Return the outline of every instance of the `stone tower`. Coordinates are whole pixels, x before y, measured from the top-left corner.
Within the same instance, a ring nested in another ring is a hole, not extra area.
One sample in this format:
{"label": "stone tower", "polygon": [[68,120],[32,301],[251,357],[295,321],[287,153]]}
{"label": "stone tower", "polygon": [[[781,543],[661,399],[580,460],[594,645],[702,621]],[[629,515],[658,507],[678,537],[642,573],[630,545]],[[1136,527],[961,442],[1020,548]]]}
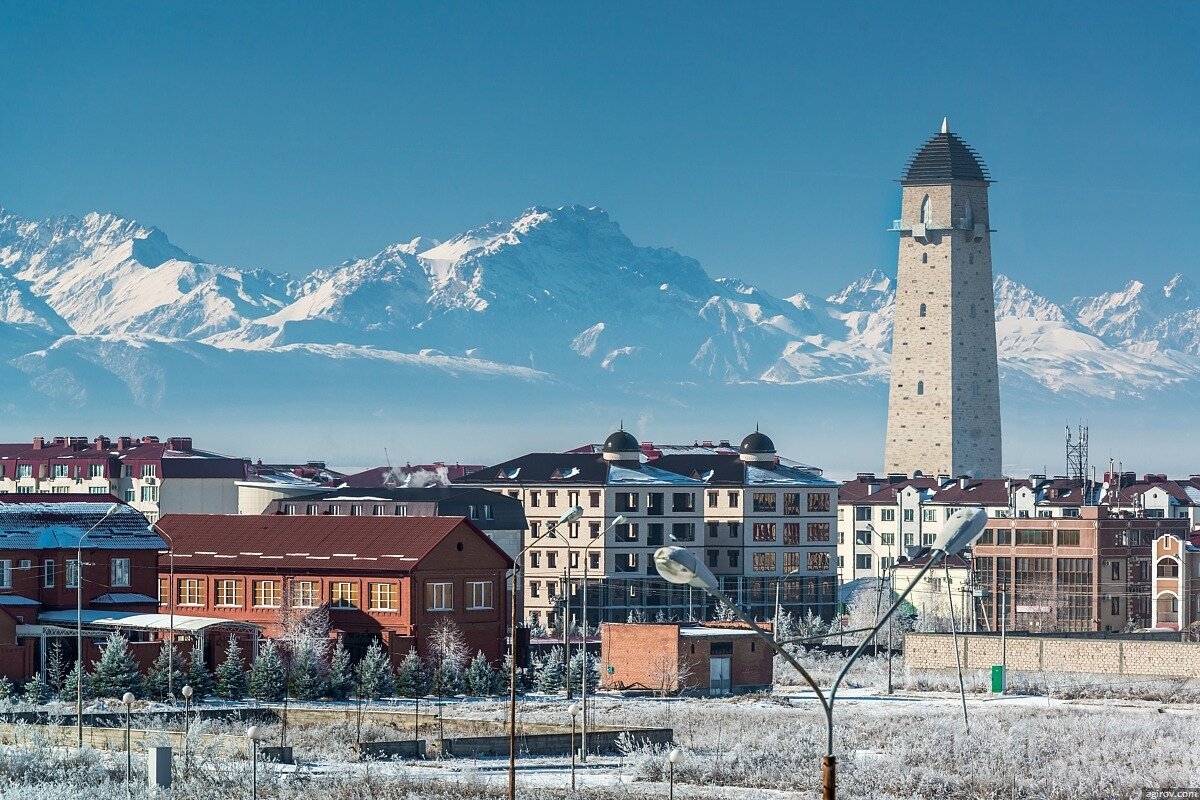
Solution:
{"label": "stone tower", "polygon": [[890,473],[1001,478],[1001,429],[988,198],[989,174],[979,156],[943,123],[940,133],[928,140],[912,158],[902,179],[901,217],[891,228],[900,235],[885,462],[885,470]]}

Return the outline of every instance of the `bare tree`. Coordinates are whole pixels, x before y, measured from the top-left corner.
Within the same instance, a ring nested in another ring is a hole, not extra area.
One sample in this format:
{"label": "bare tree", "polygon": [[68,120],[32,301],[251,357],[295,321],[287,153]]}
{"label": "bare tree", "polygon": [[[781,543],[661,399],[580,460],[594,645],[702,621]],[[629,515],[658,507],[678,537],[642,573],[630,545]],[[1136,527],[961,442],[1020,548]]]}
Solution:
{"label": "bare tree", "polygon": [[461,629],[451,618],[441,618],[433,627],[427,640],[430,648],[432,658],[437,666],[448,665],[460,673],[470,658],[470,649]]}
{"label": "bare tree", "polygon": [[666,697],[675,693],[684,693],[692,684],[691,680],[694,676],[696,665],[695,661],[686,657],[677,659],[663,655],[652,665],[651,676],[659,691],[661,697]]}

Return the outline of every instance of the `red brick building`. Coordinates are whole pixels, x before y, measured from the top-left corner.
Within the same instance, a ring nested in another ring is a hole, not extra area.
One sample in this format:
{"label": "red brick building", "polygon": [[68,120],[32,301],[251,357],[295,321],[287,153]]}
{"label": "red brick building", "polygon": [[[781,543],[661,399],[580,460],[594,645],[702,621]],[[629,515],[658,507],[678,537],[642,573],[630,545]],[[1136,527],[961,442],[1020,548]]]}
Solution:
{"label": "red brick building", "polygon": [[753,630],[739,623],[602,623],[601,628],[601,689],[651,691],[664,694],[682,693],[719,695],[766,689],[773,683],[773,652]]}
{"label": "red brick building", "polygon": [[423,657],[428,655],[427,637],[438,620],[450,619],[460,627],[473,654],[478,649],[493,663],[504,658],[509,605],[505,579],[512,560],[485,534],[464,518],[372,516],[245,516],[166,515],[158,525],[173,542],[174,586],[170,587],[170,558],[159,561],[159,607],[165,611],[174,599],[176,612],[259,624],[267,637],[280,635],[286,616],[328,606],[331,631],[342,639],[353,653],[361,653],[373,639],[381,639],[397,664],[414,645]]}

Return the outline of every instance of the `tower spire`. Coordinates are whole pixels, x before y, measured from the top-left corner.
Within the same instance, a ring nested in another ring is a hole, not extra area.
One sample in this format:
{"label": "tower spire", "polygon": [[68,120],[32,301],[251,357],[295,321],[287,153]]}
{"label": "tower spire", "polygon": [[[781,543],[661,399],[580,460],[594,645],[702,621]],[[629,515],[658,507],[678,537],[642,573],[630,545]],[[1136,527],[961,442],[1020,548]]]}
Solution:
{"label": "tower spire", "polygon": [[949,132],[948,123],[948,117],[944,117],[941,126],[940,133],[944,134]]}

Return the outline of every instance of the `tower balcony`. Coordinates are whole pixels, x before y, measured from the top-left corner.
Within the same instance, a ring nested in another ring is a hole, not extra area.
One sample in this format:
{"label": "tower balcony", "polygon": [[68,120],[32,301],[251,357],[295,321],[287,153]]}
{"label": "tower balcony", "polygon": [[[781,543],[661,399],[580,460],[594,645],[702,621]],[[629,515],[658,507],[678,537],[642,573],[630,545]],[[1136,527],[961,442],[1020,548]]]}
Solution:
{"label": "tower balcony", "polygon": [[899,219],[896,219],[892,221],[891,227],[886,230],[889,232],[906,232],[910,229],[903,225],[903,220]]}

